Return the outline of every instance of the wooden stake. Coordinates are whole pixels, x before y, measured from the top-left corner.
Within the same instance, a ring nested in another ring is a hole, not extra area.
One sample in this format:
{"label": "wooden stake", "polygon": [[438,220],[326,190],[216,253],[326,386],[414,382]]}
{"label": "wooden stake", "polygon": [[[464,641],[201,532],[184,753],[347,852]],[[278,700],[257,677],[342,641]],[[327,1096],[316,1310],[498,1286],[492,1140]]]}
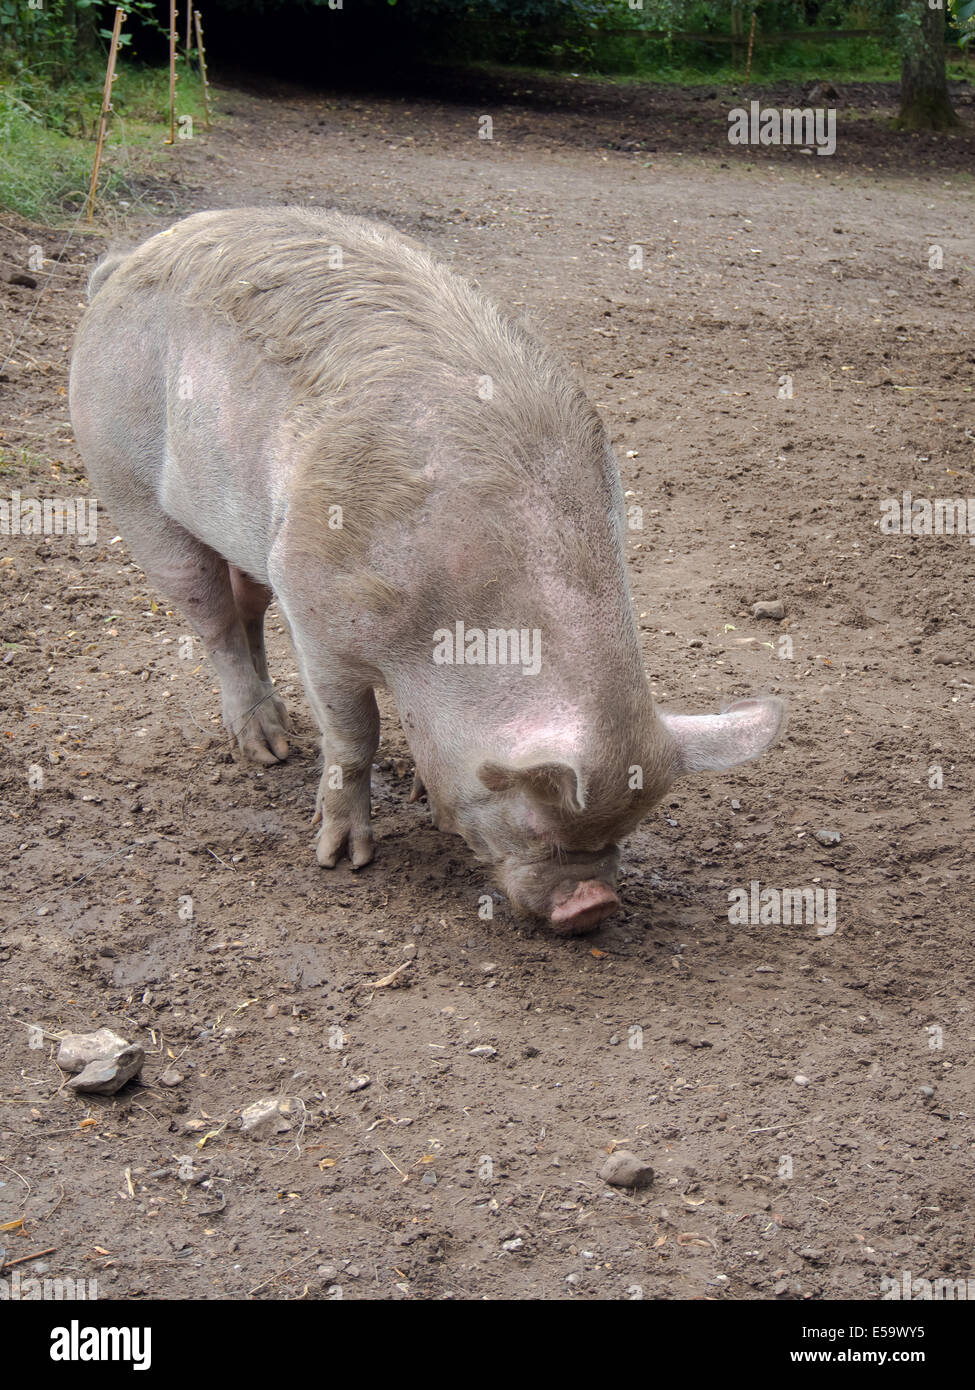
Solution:
{"label": "wooden stake", "polygon": [[750,76],[750,71],[755,33],[757,10],[753,10],[752,14],[746,68],[746,72],[744,82],[745,87],[749,84]]}
{"label": "wooden stake", "polygon": [[115,77],[115,68],[120,36],[121,26],[125,18],[124,9],[116,8],[115,18],[111,42],[105,83],[89,193],[87,204],[87,220],[89,224],[93,219],[96,190],[109,114],[112,109],[111,101],[112,87]]}
{"label": "wooden stake", "polygon": [[195,29],[202,83],[206,129],[210,128],[209,86],[207,75],[201,17],[199,10],[194,10]]}
{"label": "wooden stake", "polygon": [[174,146],[176,137],[175,104],[176,74],[177,20],[177,0],[171,0],[170,7],[170,131],[169,138],[163,143]]}
{"label": "wooden stake", "polygon": [[186,17],[186,36],[185,45],[187,62],[189,61],[190,53],[192,46],[192,0],[187,0]]}

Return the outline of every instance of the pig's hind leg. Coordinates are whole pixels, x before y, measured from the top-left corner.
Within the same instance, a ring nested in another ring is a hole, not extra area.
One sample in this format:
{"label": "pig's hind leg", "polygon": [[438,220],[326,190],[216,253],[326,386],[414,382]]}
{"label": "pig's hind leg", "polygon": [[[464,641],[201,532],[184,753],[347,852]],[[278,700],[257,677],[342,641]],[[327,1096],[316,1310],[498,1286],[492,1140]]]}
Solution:
{"label": "pig's hind leg", "polygon": [[[252,664],[259,678],[266,686],[270,685],[264,634],[264,619],[266,611],[273,598],[271,589],[253,579],[231,563],[228,567],[236,608],[242,623],[250,652]],[[290,723],[286,707],[280,698],[274,693],[269,701],[276,713],[282,731],[289,731]]]}
{"label": "pig's hind leg", "polygon": [[175,604],[203,640],[220,680],[223,720],[236,750],[243,756],[265,765],[286,759],[289,752],[282,706],[275,696],[263,657],[263,636],[260,640],[262,671],[256,668],[253,617],[246,605],[241,614],[227,561],[169,518],[153,510],[151,515],[124,505],[113,505],[113,514],[147,576]]}

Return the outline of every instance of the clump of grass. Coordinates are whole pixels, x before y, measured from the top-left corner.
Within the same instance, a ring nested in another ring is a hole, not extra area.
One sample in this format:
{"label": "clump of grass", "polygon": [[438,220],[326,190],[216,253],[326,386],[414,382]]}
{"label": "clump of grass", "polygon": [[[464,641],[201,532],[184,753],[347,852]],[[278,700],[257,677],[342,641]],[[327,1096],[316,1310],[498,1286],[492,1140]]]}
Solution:
{"label": "clump of grass", "polygon": [[0,448],[0,475],[17,473],[23,470],[37,469],[43,466],[44,461],[41,456],[26,447],[21,447],[16,455],[13,451],[7,448]]}
{"label": "clump of grass", "polygon": [[85,143],[47,127],[32,108],[9,91],[0,91],[0,205],[35,221],[57,220],[73,207],[77,208],[85,198],[91,170],[91,150]]}
{"label": "clump of grass", "polygon": [[[5,68],[0,62],[0,206],[30,219],[57,225],[79,210],[87,197],[105,75],[93,66],[83,67],[71,81],[50,81],[41,68],[10,62]],[[168,133],[168,71],[119,62],[99,183],[98,202],[112,204],[133,196],[133,184],[163,165],[170,152],[163,143]],[[194,131],[202,128],[203,106],[198,80],[183,68],[177,90],[177,114],[192,117]]]}

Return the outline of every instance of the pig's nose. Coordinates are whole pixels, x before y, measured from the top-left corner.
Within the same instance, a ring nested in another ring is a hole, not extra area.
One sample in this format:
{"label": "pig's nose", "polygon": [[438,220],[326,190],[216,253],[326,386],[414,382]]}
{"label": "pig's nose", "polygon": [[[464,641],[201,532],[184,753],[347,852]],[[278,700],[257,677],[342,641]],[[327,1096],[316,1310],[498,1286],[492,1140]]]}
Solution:
{"label": "pig's nose", "polygon": [[551,910],[550,921],[553,928],[563,934],[581,934],[592,930],[601,920],[615,912],[620,906],[619,899],[609,886],[600,879],[580,880],[569,897],[556,904]]}

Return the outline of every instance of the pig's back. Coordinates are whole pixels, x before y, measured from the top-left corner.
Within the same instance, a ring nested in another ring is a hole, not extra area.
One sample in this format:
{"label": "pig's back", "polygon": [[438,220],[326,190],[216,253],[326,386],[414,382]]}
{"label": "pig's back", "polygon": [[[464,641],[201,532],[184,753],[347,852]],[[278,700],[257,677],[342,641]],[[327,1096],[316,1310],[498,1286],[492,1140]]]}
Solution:
{"label": "pig's back", "polygon": [[[361,554],[381,528],[419,510],[431,490],[463,488],[468,500],[504,498],[508,509],[531,509],[548,535],[567,528],[570,508],[589,518],[586,550],[615,549],[610,513],[619,506],[615,468],[599,417],[558,360],[534,335],[423,248],[388,227],[336,213],[292,207],[200,212],[136,247],[102,282],[79,331],[79,351],[97,322],[104,337],[112,320],[142,306],[142,358],[133,392],[151,406],[153,428],[165,431],[163,445],[147,445],[161,498],[191,530],[205,514],[215,535],[238,535],[238,513],[257,518],[260,551],[289,497],[307,520],[307,544],[337,563],[351,547]],[[355,503],[347,512],[362,523],[337,532],[327,528],[327,504],[337,498]],[[193,382],[193,408],[179,399],[179,382]],[[477,528],[488,513],[482,505],[464,522]]]}

